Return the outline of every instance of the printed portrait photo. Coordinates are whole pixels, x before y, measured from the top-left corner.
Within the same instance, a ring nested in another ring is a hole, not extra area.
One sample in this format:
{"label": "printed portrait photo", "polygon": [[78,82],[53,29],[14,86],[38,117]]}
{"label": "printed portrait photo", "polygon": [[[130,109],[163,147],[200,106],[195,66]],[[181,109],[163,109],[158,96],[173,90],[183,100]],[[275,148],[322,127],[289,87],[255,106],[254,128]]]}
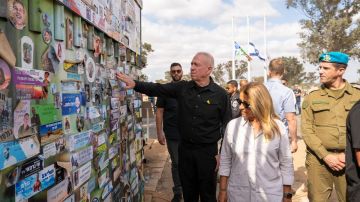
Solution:
{"label": "printed portrait photo", "polygon": [[14,26],[16,29],[21,30],[26,26],[27,18],[27,12],[22,0],[9,0],[8,3],[8,17],[10,21]]}
{"label": "printed portrait photo", "polygon": [[73,21],[69,18],[67,18],[66,21],[66,48],[68,49],[72,49],[73,47]]}
{"label": "printed portrait photo", "polygon": [[43,41],[47,44],[49,44],[52,40],[52,33],[50,29],[49,28],[45,28],[42,33],[42,35]]}
{"label": "printed portrait photo", "polygon": [[22,67],[27,68],[33,68],[33,64],[34,48],[34,44],[31,38],[27,36],[23,36],[21,39],[21,63]]}
{"label": "printed portrait photo", "polygon": [[0,90],[6,89],[9,85],[11,80],[11,74],[10,69],[7,63],[1,59],[0,60]]}

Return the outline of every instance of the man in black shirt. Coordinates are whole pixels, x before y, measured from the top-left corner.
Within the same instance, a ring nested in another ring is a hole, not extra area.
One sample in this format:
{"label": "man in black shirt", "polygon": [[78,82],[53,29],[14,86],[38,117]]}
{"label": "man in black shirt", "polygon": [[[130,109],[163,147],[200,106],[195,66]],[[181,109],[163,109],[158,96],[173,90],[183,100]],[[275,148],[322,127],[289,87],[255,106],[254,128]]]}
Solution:
{"label": "man in black shirt", "polygon": [[347,201],[352,202],[358,201],[360,198],[360,126],[359,122],[360,118],[360,101],[358,101],[352,108],[349,113],[347,119],[346,128],[347,126],[346,149],[346,160],[345,158],[346,165],[346,169],[345,174],[346,172],[347,190]]}
{"label": "man in black shirt", "polygon": [[301,90],[298,85],[295,85],[293,90],[296,100],[296,108],[298,112],[299,116],[301,113],[301,92],[302,94]]}
{"label": "man in black shirt", "polygon": [[239,97],[238,85],[237,81],[233,80],[231,80],[227,82],[226,89],[230,97],[230,101],[232,113],[232,119],[237,118],[240,116],[239,101],[238,103]]}
{"label": "man in black shirt", "polygon": [[[182,196],[182,191],[181,184],[179,176],[178,167],[178,150],[180,139],[179,131],[177,125],[177,102],[175,98],[158,97],[156,105],[157,108],[156,113],[156,120],[157,136],[160,144],[164,145],[166,141],[169,154],[170,154],[171,162],[172,177],[174,185],[173,189],[174,195],[172,202],[176,202],[181,200]],[[172,82],[177,82],[181,80],[183,72],[180,63],[172,63],[170,67],[170,75],[172,78]]]}
{"label": "man in black shirt", "polygon": [[209,53],[203,52],[199,52],[193,58],[191,64],[191,81],[182,81],[164,84],[159,84],[135,81],[129,77],[121,73],[117,73],[117,78],[125,82],[128,88],[134,88],[134,90],[152,96],[174,97],[178,103],[178,124],[181,140],[179,147],[179,171],[183,192],[185,202],[189,202],[198,201],[200,195],[201,201],[211,202],[216,201],[216,172],[219,164],[217,143],[223,133],[222,133],[231,117],[231,110],[229,98],[225,90],[216,84],[214,82],[210,75],[214,67],[214,59]]}

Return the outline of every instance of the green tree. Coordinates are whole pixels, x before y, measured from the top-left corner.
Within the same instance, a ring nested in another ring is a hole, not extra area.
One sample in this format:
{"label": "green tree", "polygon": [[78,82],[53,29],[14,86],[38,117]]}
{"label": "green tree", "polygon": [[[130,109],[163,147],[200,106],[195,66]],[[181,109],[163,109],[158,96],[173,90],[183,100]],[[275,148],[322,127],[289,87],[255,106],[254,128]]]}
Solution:
{"label": "green tree", "polygon": [[360,59],[360,19],[356,20],[354,16],[358,14],[360,10],[360,0],[286,0],[286,4],[287,8],[293,8],[298,9],[304,13],[305,19],[300,20],[301,27],[303,31],[299,34],[302,41],[298,44],[302,51],[303,57],[309,62],[313,64],[318,62],[318,56],[325,51],[341,51],[346,53],[355,58]]}
{"label": "green tree", "polygon": [[299,84],[305,81],[306,72],[304,72],[304,68],[302,63],[300,63],[296,57],[282,57],[283,62],[284,60],[285,68],[285,73],[283,77],[286,78],[290,86],[294,85],[295,84]]}
{"label": "green tree", "polygon": [[[147,65],[147,59],[149,54],[155,51],[152,48],[151,44],[145,42],[145,43],[142,44],[141,56],[141,60],[142,68],[145,68]],[[143,75],[142,71],[139,77],[139,80],[142,81],[148,81],[148,76],[144,74]]]}
{"label": "green tree", "polygon": [[[231,80],[232,76],[231,77],[232,71],[232,61],[228,61],[224,63],[217,64],[212,73],[212,76],[215,81],[216,82],[223,86],[227,81]],[[237,80],[242,77],[246,72],[247,74],[247,62],[242,60],[241,60],[236,63],[235,64],[235,77]]]}

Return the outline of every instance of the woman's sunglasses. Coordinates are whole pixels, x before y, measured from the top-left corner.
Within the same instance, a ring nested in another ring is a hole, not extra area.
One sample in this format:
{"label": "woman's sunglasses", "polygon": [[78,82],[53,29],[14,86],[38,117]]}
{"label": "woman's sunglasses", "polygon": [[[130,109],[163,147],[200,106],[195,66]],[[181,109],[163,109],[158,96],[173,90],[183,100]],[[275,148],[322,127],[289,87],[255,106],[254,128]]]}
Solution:
{"label": "woman's sunglasses", "polygon": [[248,109],[252,108],[251,107],[249,103],[240,99],[236,99],[240,106],[242,103],[244,107]]}

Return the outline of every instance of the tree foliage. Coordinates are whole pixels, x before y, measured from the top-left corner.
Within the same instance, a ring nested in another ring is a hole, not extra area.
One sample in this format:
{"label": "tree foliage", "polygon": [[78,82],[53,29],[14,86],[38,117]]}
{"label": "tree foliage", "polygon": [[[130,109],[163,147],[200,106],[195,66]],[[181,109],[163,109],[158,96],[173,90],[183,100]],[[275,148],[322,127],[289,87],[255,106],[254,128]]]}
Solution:
{"label": "tree foliage", "polygon": [[283,78],[285,78],[288,82],[289,86],[292,86],[296,84],[301,84],[305,82],[312,83],[314,83],[317,78],[316,73],[317,72],[309,72],[307,74],[304,70],[303,64],[295,57],[282,57],[283,62],[284,60],[285,68],[285,72]]}
{"label": "tree foliage", "polygon": [[[227,81],[231,80],[232,76],[232,61],[228,61],[228,62],[218,64],[213,70],[212,75],[213,78],[215,82],[216,82],[223,86]],[[247,62],[241,60],[236,63],[235,64],[235,77],[237,80],[242,77],[243,77],[244,74],[247,73]]]}
{"label": "tree foliage", "polygon": [[[145,42],[145,43],[142,44],[141,57],[141,63],[143,68],[145,68],[147,65],[147,58],[150,53],[154,52],[154,50],[152,48],[151,44]],[[148,81],[148,76],[144,74],[141,71],[141,75],[139,76],[139,80],[142,81]]]}
{"label": "tree foliage", "polygon": [[300,21],[301,27],[303,31],[299,34],[302,41],[298,44],[302,51],[303,57],[309,62],[313,64],[318,62],[318,56],[325,51],[341,51],[346,53],[355,58],[360,59],[360,18],[356,19],[354,18],[360,11],[360,0],[286,0],[286,4],[287,8],[293,8],[301,10],[306,18],[301,20]]}

